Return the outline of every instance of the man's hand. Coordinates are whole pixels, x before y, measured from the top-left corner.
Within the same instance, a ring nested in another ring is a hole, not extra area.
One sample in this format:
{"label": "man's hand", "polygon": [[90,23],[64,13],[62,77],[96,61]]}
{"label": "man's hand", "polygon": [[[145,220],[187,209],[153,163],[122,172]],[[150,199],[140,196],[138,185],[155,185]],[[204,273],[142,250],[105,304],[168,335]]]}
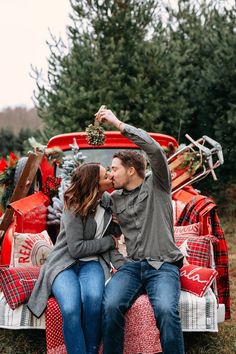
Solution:
{"label": "man's hand", "polygon": [[99,110],[95,115],[96,120],[97,120],[101,123],[106,123],[117,128],[118,129],[122,131],[124,123],[121,122],[114,114],[111,110],[106,109],[102,108],[103,109],[99,109]]}

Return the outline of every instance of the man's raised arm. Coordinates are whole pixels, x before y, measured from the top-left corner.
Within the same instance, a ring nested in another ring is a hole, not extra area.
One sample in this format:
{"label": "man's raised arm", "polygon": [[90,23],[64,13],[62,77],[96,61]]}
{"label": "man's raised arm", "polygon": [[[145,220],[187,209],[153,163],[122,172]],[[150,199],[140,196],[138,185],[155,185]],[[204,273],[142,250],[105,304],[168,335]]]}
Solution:
{"label": "man's raised arm", "polygon": [[97,120],[101,123],[105,123],[116,128],[121,131],[121,133],[133,142],[143,150],[145,151],[148,156],[153,174],[156,180],[161,184],[164,189],[169,191],[171,188],[171,177],[166,157],[161,147],[158,142],[151,138],[149,134],[145,131],[141,129],[134,127],[119,120],[114,114],[111,110],[106,109],[102,109],[95,115]]}

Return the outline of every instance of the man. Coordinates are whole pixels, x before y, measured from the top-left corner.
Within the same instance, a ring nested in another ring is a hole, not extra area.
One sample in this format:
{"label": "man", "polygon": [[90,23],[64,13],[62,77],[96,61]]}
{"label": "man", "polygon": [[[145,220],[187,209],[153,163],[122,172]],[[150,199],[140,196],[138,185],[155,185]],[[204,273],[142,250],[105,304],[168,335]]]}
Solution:
{"label": "man", "polygon": [[126,264],[120,267],[106,287],[104,296],[103,323],[103,338],[104,354],[123,354],[125,314],[139,295],[146,292],[154,311],[157,326],[160,331],[160,337],[163,353],[168,354],[184,354],[184,345],[178,309],[180,290],[179,271],[183,263],[183,256],[175,244],[173,234],[173,220],[171,196],[171,177],[166,158],[159,144],[155,141],[144,131],[123,123],[109,110],[103,109],[95,115],[98,121],[107,123],[117,128],[129,139],[145,151],[149,159],[152,173],[145,177],[145,159],[140,153],[132,151],[120,151],[113,156],[111,176],[115,190],[112,195],[113,208],[126,241],[128,260]]}

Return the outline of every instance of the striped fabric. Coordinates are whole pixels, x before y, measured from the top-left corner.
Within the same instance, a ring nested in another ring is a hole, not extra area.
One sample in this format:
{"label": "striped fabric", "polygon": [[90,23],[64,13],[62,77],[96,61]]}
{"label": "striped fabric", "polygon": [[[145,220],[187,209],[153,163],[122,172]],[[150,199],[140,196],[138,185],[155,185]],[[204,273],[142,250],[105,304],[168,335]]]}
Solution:
{"label": "striped fabric", "polygon": [[182,328],[184,332],[218,332],[217,317],[217,301],[215,295],[210,287],[203,297],[199,297],[185,291],[181,291],[180,301],[179,306]]}
{"label": "striped fabric", "polygon": [[0,293],[0,328],[9,329],[13,330],[14,329],[39,329],[44,330],[45,328],[45,315],[43,314],[39,319],[32,315],[32,314],[28,309],[26,304],[21,305],[15,309],[13,311],[8,304],[4,295],[1,291]]}

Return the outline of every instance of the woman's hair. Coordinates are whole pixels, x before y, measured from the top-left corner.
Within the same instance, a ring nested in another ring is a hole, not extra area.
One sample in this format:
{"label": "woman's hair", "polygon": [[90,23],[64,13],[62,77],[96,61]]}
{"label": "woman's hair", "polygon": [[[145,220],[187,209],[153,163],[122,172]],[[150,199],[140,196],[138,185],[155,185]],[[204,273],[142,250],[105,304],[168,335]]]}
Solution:
{"label": "woman's hair", "polygon": [[94,212],[98,198],[99,187],[100,169],[100,164],[91,162],[92,163],[84,163],[75,169],[72,175],[71,179],[71,183],[65,192],[64,196],[65,210],[73,209],[76,215],[80,214],[82,217],[86,217],[90,214]]}

